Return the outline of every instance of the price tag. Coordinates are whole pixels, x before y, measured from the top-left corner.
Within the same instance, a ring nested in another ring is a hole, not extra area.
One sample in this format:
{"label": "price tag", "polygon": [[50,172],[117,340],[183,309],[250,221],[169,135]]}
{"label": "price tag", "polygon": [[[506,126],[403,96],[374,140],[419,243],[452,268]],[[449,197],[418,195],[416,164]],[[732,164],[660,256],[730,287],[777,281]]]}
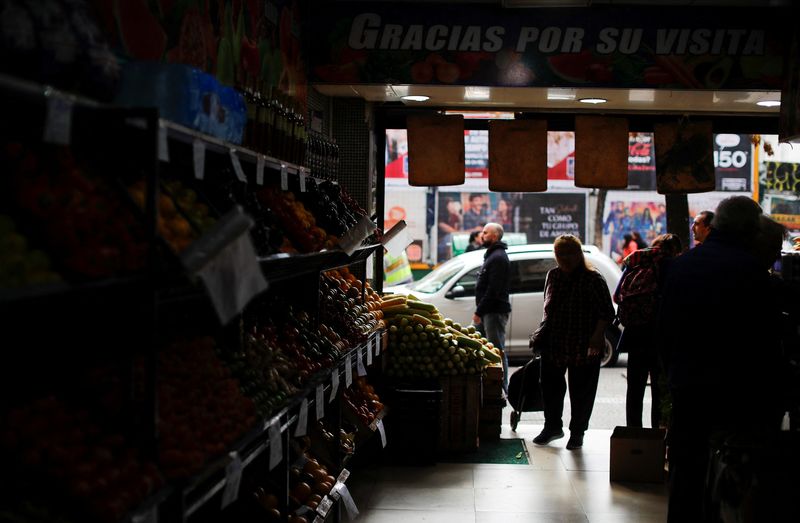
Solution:
{"label": "price tag", "polygon": [[357,375],[360,376],[365,376],[367,375],[367,371],[366,371],[360,349],[356,352],[357,371]]}
{"label": "price tag", "polygon": [[288,174],[287,167],[285,164],[281,164],[280,170],[281,182],[281,190],[284,191],[288,191]]}
{"label": "price tag", "polygon": [[312,523],[324,523],[325,519],[325,518],[319,515],[317,515],[314,519]]}
{"label": "price tag", "polygon": [[58,145],[69,145],[71,141],[71,133],[73,109],[73,102],[72,100],[57,93],[50,93],[47,97],[47,104],[43,136],[43,141]]}
{"label": "price tag", "polygon": [[294,434],[295,437],[301,437],[307,435],[308,409],[308,399],[303,399],[300,406],[296,428]]}
{"label": "price tag", "polygon": [[259,185],[263,185],[264,181],[265,157],[261,154],[257,155],[256,178],[256,183]]}
{"label": "price tag", "polygon": [[318,505],[317,509],[317,513],[324,518],[326,516],[333,504],[333,500],[326,495],[323,498]]}
{"label": "price tag", "polygon": [[376,347],[375,354],[376,356],[380,355],[381,351],[382,343],[382,339],[376,339]]}
{"label": "price tag", "polygon": [[351,386],[352,382],[352,352],[347,355],[346,361],[345,374],[345,387],[347,388]]}
{"label": "price tag", "polygon": [[269,469],[272,470],[276,465],[282,461],[282,441],[280,429],[280,418],[276,418],[271,423],[269,427],[270,452]]}
{"label": "price tag", "polygon": [[387,443],[387,441],[385,429],[382,419],[378,419],[376,423],[376,427],[380,435],[382,446],[384,448],[386,447]]}
{"label": "price tag", "polygon": [[306,174],[305,169],[301,168],[300,170],[299,168],[300,191],[302,192],[306,192]]}
{"label": "price tag", "polygon": [[205,155],[205,143],[198,139],[193,139],[193,162],[195,178],[202,181],[204,177]]}
{"label": "price tag", "polygon": [[336,483],[345,483],[346,481],[349,477],[350,473],[348,469],[344,468],[343,468],[336,480]]}
{"label": "price tag", "polygon": [[372,347],[373,339],[369,338],[367,342],[367,349],[366,353],[367,365],[368,366],[372,365],[373,361],[373,356]]}
{"label": "price tag", "polygon": [[359,512],[347,486],[341,483],[338,490],[344,503],[345,508],[348,514],[349,520],[354,520],[359,516]]}
{"label": "price tag", "polygon": [[158,138],[158,156],[159,160],[165,162],[169,162],[169,156],[168,135],[166,127],[161,123],[159,123]]}
{"label": "price tag", "polygon": [[331,390],[329,398],[329,402],[332,402],[335,398],[338,390],[339,384],[339,368],[338,366],[333,369],[333,372],[331,378]]}
{"label": "price tag", "polygon": [[241,182],[246,183],[247,179],[243,171],[237,152],[234,148],[229,149],[229,154],[234,171],[237,178]]}
{"label": "price tag", "polygon": [[232,460],[226,467],[226,482],[222,497],[222,507],[223,509],[238,499],[239,492],[239,488],[241,481],[243,467],[242,462],[237,452],[231,452],[230,455]]}
{"label": "price tag", "polygon": [[146,510],[133,515],[131,518],[131,523],[158,523],[158,504]]}
{"label": "price tag", "polygon": [[316,419],[319,420],[323,419],[324,415],[324,386],[320,383],[316,388],[316,396],[315,400],[316,414]]}

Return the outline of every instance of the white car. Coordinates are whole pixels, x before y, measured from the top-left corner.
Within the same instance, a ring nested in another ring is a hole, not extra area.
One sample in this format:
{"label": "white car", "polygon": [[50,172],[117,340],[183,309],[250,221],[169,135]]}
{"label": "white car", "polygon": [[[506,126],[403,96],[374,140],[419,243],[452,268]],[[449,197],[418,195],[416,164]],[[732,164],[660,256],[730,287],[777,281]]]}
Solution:
{"label": "white car", "polygon": [[[527,359],[531,357],[529,346],[529,335],[539,326],[543,311],[543,291],[547,272],[556,266],[553,244],[533,244],[508,247],[511,274],[509,291],[512,311],[507,328],[505,348],[510,359]],[[475,290],[478,273],[482,266],[485,249],[462,254],[442,264],[418,281],[403,285],[385,288],[386,292],[411,294],[436,306],[442,315],[464,325],[471,324],[475,306]],[[583,246],[585,258],[604,276],[611,295],[615,290],[622,272],[614,261],[594,246]],[[602,362],[603,366],[614,365],[618,356],[617,348],[620,330],[613,324],[606,330],[606,350]]]}

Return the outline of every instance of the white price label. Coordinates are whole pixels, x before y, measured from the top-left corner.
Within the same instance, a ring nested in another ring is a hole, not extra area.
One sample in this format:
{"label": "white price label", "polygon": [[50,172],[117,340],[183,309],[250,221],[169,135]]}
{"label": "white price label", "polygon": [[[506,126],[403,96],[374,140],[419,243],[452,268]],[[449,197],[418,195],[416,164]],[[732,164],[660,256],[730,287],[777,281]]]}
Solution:
{"label": "white price label", "polygon": [[381,351],[382,343],[382,338],[380,337],[376,337],[376,349],[375,354],[376,356],[380,355]]}
{"label": "white price label", "polygon": [[301,437],[307,435],[308,409],[308,399],[303,399],[301,403],[298,415],[298,419],[296,427],[294,434],[295,437]]}
{"label": "white price label", "polygon": [[365,368],[360,348],[356,353],[357,371],[357,375],[362,377],[367,375],[367,372]]}
{"label": "white price label", "polygon": [[234,171],[237,178],[240,182],[246,183],[247,179],[243,171],[240,160],[238,156],[237,151],[233,148],[229,149],[229,154]]}
{"label": "white price label", "polygon": [[341,484],[338,490],[344,503],[344,505],[350,520],[354,520],[359,516],[359,512],[350,492],[347,486],[343,484]]}
{"label": "white price label", "polygon": [[169,162],[169,154],[168,135],[166,127],[165,128],[163,124],[159,124],[158,137],[158,156],[159,160],[165,162]]}
{"label": "white price label", "polygon": [[305,172],[302,168],[299,172],[300,190],[302,192],[306,192],[306,176]]}
{"label": "white price label", "polygon": [[281,164],[280,170],[281,184],[281,190],[286,191],[288,191],[288,172],[287,167],[285,164]]}
{"label": "white price label", "polygon": [[43,136],[43,140],[48,143],[59,145],[69,145],[71,141],[71,135],[73,108],[73,101],[59,94],[52,94],[47,97],[47,104]]}
{"label": "white price label", "polygon": [[352,382],[352,352],[347,355],[346,361],[345,374],[345,387],[347,388],[351,386]]}
{"label": "white price label", "polygon": [[324,387],[322,384],[318,384],[316,388],[315,406],[316,408],[316,419],[319,420],[323,419],[324,415]]}
{"label": "white price label", "polygon": [[372,346],[373,340],[372,338],[369,338],[367,344],[367,349],[366,354],[367,364],[368,366],[372,365],[373,361],[373,350]]}
{"label": "white price label", "polygon": [[333,500],[326,495],[323,498],[318,505],[317,509],[317,513],[324,517],[326,516],[333,504]]}
{"label": "white price label", "polygon": [[226,482],[222,497],[222,507],[223,509],[238,499],[243,467],[242,462],[237,452],[230,453],[231,461],[226,467]]}
{"label": "white price label", "polygon": [[378,419],[376,423],[376,427],[380,435],[382,446],[384,448],[386,447],[387,443],[387,441],[385,429],[382,419]]}
{"label": "white price label", "polygon": [[339,384],[339,368],[338,366],[333,369],[333,372],[331,378],[331,390],[329,398],[329,402],[332,402],[335,398],[338,390]]}
{"label": "white price label", "polygon": [[282,461],[283,456],[282,445],[282,441],[280,429],[280,417],[272,421],[269,427],[270,455],[269,464],[269,469],[272,470],[276,465]]}
{"label": "white price label", "polygon": [[265,160],[264,156],[259,154],[257,156],[256,179],[256,183],[259,185],[263,185],[264,181]]}
{"label": "white price label", "polygon": [[204,177],[205,157],[205,143],[198,139],[194,139],[193,142],[193,162],[195,178],[202,181]]}

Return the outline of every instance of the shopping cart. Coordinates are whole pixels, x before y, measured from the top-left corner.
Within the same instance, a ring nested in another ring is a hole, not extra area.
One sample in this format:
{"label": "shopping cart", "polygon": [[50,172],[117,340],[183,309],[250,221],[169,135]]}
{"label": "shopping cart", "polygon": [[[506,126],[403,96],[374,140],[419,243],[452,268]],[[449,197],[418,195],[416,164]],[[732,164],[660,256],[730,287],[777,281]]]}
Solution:
{"label": "shopping cart", "polygon": [[510,377],[508,387],[508,400],[513,409],[510,416],[510,422],[512,430],[516,430],[522,412],[529,412],[542,411],[544,408],[540,386],[541,368],[541,358],[537,356],[528,361],[523,367],[516,370]]}

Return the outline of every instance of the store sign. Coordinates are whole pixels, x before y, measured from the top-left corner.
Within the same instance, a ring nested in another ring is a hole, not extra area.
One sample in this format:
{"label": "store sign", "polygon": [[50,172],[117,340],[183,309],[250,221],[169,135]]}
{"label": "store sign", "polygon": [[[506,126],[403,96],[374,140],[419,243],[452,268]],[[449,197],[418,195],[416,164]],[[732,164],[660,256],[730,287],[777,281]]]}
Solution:
{"label": "store sign", "polygon": [[523,230],[526,232],[530,243],[549,243],[562,234],[571,234],[581,238],[586,238],[586,194],[538,194],[524,198],[526,224]]}
{"label": "store sign", "polygon": [[629,133],[628,176],[628,189],[635,190],[644,190],[651,191],[656,189],[655,176],[656,170],[655,153],[653,141],[653,133]]}
{"label": "store sign", "polygon": [[595,86],[709,89],[781,89],[784,55],[789,46],[791,15],[778,9],[714,8],[613,7],[576,9],[547,9],[525,10],[469,5],[457,9],[427,4],[421,9],[409,9],[402,4],[348,3],[322,3],[309,21],[309,33],[317,36],[310,42],[309,57],[312,80],[320,83],[423,84],[446,84],[492,86]]}
{"label": "store sign", "polygon": [[716,176],[716,191],[749,192],[751,187],[752,169],[751,153],[752,147],[749,135],[745,134],[715,134],[714,142],[713,158]]}

